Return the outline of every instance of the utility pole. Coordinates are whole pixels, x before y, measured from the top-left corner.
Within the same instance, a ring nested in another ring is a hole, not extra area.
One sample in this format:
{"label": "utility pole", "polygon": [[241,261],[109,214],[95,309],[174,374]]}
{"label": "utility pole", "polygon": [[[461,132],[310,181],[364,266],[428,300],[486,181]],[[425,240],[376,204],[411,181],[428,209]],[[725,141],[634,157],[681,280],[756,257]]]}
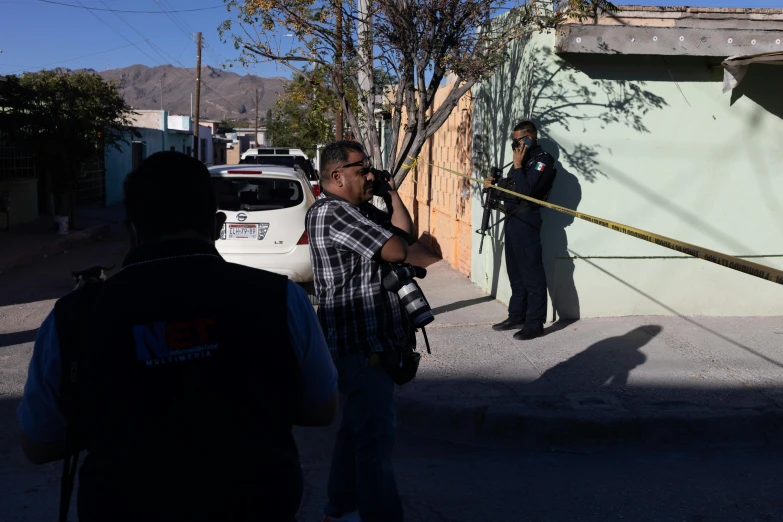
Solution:
{"label": "utility pole", "polygon": [[194,140],[193,149],[194,157],[198,159],[199,157],[199,129],[200,107],[200,94],[201,80],[200,81],[201,68],[202,32],[197,32],[197,52],[196,81],[196,97],[195,104],[194,127]]}
{"label": "utility pole", "polygon": [[161,112],[163,112],[163,101],[162,84],[162,80],[163,79],[159,80],[160,86],[160,100]]}
{"label": "utility pole", "polygon": [[256,88],[255,93],[255,135],[254,139],[256,143],[256,148],[261,148],[259,147],[258,138],[259,114],[258,115],[259,95],[259,90],[260,89]]}
{"label": "utility pole", "polygon": [[[336,19],[335,22],[336,42],[335,51],[336,51],[335,64],[337,68],[336,80],[338,91],[342,92],[343,88],[342,65],[342,61],[343,43],[342,38],[343,34],[342,27],[342,0],[334,0],[335,14]],[[343,110],[340,102],[335,118],[335,134],[336,140],[343,140]]]}

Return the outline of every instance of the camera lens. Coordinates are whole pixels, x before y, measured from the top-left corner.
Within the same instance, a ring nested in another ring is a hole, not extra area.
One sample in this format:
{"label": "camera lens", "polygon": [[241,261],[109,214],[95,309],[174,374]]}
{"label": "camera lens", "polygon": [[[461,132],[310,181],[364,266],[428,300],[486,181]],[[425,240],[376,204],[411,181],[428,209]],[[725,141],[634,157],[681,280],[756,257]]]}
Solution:
{"label": "camera lens", "polygon": [[401,287],[398,293],[399,297],[415,328],[419,328],[428,324],[435,320],[430,307],[421,290],[415,282],[411,280]]}

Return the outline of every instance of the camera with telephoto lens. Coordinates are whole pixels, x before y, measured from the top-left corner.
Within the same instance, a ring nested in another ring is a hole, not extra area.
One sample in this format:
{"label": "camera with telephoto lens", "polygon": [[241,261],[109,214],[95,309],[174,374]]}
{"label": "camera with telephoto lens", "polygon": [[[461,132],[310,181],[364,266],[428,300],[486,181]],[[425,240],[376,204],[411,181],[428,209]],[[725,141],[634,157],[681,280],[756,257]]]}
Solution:
{"label": "camera with telephoto lens", "polygon": [[387,291],[396,291],[414,327],[419,328],[426,326],[434,320],[431,308],[419,286],[412,278],[426,278],[426,269],[408,264],[404,264],[394,267],[383,279],[383,286]]}

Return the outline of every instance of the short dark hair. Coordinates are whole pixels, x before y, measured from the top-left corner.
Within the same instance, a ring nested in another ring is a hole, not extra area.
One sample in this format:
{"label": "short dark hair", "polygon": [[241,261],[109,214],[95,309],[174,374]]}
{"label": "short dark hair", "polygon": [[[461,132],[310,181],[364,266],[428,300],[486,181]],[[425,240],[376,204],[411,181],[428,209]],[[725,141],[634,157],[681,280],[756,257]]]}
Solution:
{"label": "short dark hair", "polygon": [[178,152],[167,151],[154,153],[146,159],[126,177],[123,185],[126,219],[133,224],[138,234],[148,241],[159,238],[164,235],[189,231],[194,231],[201,234],[208,232],[213,225],[217,208],[217,200],[207,167],[197,159]]}
{"label": "short dark hair", "polygon": [[514,132],[519,131],[526,131],[537,135],[537,126],[531,121],[527,120],[519,123],[515,126],[513,130]]}
{"label": "short dark hair", "polygon": [[329,180],[332,171],[341,164],[347,161],[348,155],[350,151],[354,151],[366,154],[364,148],[359,142],[347,140],[341,140],[327,144],[321,153],[319,169],[320,179],[322,183]]}

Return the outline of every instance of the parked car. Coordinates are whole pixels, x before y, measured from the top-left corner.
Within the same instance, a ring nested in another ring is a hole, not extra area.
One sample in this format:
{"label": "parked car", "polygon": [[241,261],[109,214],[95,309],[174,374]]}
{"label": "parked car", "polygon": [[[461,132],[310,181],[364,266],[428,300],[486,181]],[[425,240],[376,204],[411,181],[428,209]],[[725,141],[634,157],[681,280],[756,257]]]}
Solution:
{"label": "parked car", "polygon": [[249,149],[240,156],[240,164],[277,165],[289,167],[293,168],[297,166],[304,172],[310,182],[314,194],[317,198],[320,192],[319,176],[308,156],[302,150],[297,148],[279,147],[274,147],[270,148],[257,148]]}
{"label": "parked car", "polygon": [[305,226],[306,212],[316,199],[309,188],[309,181],[303,174],[289,167],[268,165],[225,165],[213,167],[209,169],[218,199],[218,209],[226,214],[227,220],[216,243],[217,250],[227,261],[282,274],[305,288],[309,295],[313,295],[313,273],[309,252],[309,241]]}

